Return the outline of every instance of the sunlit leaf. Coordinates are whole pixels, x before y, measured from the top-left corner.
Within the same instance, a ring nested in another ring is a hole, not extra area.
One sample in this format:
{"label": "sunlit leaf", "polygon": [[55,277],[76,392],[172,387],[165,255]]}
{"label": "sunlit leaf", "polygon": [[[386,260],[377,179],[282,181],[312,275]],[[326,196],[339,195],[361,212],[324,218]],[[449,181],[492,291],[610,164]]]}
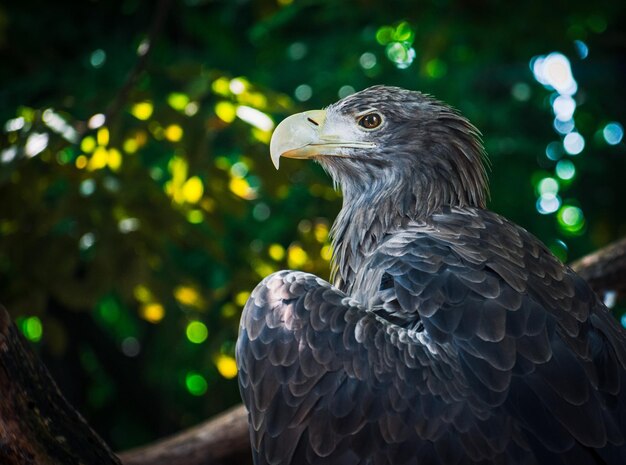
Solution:
{"label": "sunlit leaf", "polygon": [[141,120],[145,120],[149,119],[153,112],[153,106],[151,102],[145,101],[146,102],[135,103],[131,108],[131,114],[137,118]]}
{"label": "sunlit leaf", "polygon": [[216,359],[215,363],[220,375],[227,379],[231,379],[237,377],[237,367],[236,362],[234,358],[226,355],[219,355]]}

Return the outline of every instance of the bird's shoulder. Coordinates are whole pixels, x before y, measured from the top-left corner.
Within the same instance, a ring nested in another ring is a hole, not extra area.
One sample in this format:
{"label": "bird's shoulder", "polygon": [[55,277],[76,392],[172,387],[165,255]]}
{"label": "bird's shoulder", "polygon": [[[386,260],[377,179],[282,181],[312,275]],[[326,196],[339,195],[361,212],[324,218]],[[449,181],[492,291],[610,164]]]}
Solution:
{"label": "bird's shoulder", "polygon": [[[544,342],[549,333],[556,330],[573,346],[582,341],[581,351],[588,351],[586,332],[589,325],[602,326],[616,347],[623,346],[624,336],[610,314],[586,282],[550,252],[542,242],[526,230],[495,213],[483,209],[466,208],[445,210],[423,221],[413,221],[391,233],[368,258],[367,271],[361,281],[363,300],[380,314],[405,327],[425,328],[430,336],[443,343],[453,340],[477,339],[490,342],[512,341],[530,334],[542,336]],[[543,356],[550,356],[547,346]],[[536,340],[533,347],[540,347]]]}
{"label": "bird's shoulder", "polygon": [[475,208],[449,208],[422,221],[412,221],[401,228],[391,232],[369,258],[368,269],[381,272],[381,288],[397,277],[411,288],[406,279],[437,289],[445,284],[448,291],[468,287],[485,299],[505,298],[505,293],[528,297],[540,304],[550,311],[556,311],[565,305],[581,319],[586,319],[585,310],[594,305],[597,298],[586,282],[564,264],[538,239],[522,227],[491,211]]}

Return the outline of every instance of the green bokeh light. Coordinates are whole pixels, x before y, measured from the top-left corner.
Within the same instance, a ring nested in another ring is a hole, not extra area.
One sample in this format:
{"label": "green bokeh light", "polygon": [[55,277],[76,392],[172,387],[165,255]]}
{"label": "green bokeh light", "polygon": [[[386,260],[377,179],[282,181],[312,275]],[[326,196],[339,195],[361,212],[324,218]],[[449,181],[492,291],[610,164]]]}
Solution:
{"label": "green bokeh light", "polygon": [[559,210],[557,214],[557,218],[560,228],[565,232],[571,235],[579,235],[584,231],[585,223],[585,219],[582,210],[578,207],[570,205],[563,205]]}
{"label": "green bokeh light", "polygon": [[186,331],[186,335],[189,341],[196,344],[200,344],[206,340],[208,336],[208,330],[205,324],[199,321],[191,321],[187,326]]}
{"label": "green bokeh light", "polygon": [[389,60],[393,62],[399,69],[404,69],[411,65],[411,64],[415,58],[415,52],[413,48],[408,44],[400,42],[392,42],[387,45],[386,49],[386,53]]}
{"label": "green bokeh light", "polygon": [[24,319],[21,323],[20,327],[23,333],[27,339],[33,342],[37,342],[41,339],[43,332],[43,327],[40,319],[36,316],[32,316]]}
{"label": "green bokeh light", "polygon": [[206,392],[208,388],[208,384],[206,380],[203,376],[196,372],[187,372],[185,379],[185,384],[187,389],[189,393],[195,396],[201,396]]}
{"label": "green bokeh light", "polygon": [[106,53],[105,51],[101,49],[97,49],[90,55],[90,59],[89,59],[91,66],[95,68],[99,68],[105,63],[106,59]]}
{"label": "green bokeh light", "polygon": [[393,34],[393,38],[395,41],[404,42],[410,44],[414,42],[415,34],[411,27],[409,23],[405,21],[399,23],[395,30]]}
{"label": "green bokeh light", "polygon": [[447,73],[447,66],[445,62],[437,58],[428,61],[426,65],[426,72],[429,77],[435,79],[442,77]]}
{"label": "green bokeh light", "polygon": [[537,190],[539,194],[547,194],[545,193],[557,194],[559,190],[559,184],[557,180],[551,177],[546,177],[539,181],[537,185]]}
{"label": "green bokeh light", "polygon": [[573,179],[576,173],[576,169],[574,164],[569,160],[560,160],[557,164],[555,170],[558,177],[563,180],[569,180]]}
{"label": "green bokeh light", "polygon": [[179,111],[183,111],[189,102],[190,100],[186,94],[175,92],[168,94],[167,100],[168,104],[174,109]]}
{"label": "green bokeh light", "polygon": [[384,26],[379,28],[376,34],[376,39],[379,44],[384,45],[390,43],[393,39],[394,34],[395,30],[392,26]]}
{"label": "green bokeh light", "polygon": [[104,298],[99,302],[98,309],[98,313],[101,318],[106,322],[110,324],[114,324],[119,320],[121,311],[119,305],[115,299],[109,296]]}

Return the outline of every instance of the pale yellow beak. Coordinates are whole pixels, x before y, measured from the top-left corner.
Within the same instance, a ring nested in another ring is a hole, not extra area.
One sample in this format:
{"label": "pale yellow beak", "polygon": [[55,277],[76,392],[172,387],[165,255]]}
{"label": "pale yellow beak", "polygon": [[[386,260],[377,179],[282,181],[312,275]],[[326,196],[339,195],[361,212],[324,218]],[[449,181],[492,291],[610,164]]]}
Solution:
{"label": "pale yellow beak", "polygon": [[350,157],[349,149],[358,148],[373,148],[373,143],[357,141],[358,137],[353,134],[350,124],[343,121],[335,121],[331,127],[326,127],[327,114],[326,110],[314,110],[293,115],[282,121],[276,128],[272,136],[270,144],[270,153],[273,164],[278,169],[281,156],[289,158],[306,159],[325,156],[344,157]]}
{"label": "pale yellow beak", "polygon": [[324,125],[326,118],[326,111],[322,110],[314,110],[292,115],[285,119],[278,125],[273,133],[270,144],[270,151],[271,159],[277,170],[279,166],[280,157],[295,158],[305,159],[319,154],[318,146],[320,135],[320,130]]}

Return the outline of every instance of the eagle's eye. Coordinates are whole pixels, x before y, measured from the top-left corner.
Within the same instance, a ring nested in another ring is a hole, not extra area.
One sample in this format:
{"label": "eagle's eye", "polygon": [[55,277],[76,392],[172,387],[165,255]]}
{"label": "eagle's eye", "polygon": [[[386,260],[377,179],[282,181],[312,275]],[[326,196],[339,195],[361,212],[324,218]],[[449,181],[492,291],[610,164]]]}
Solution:
{"label": "eagle's eye", "polygon": [[359,119],[358,124],[366,129],[374,129],[378,127],[382,122],[382,117],[377,113],[368,113]]}

